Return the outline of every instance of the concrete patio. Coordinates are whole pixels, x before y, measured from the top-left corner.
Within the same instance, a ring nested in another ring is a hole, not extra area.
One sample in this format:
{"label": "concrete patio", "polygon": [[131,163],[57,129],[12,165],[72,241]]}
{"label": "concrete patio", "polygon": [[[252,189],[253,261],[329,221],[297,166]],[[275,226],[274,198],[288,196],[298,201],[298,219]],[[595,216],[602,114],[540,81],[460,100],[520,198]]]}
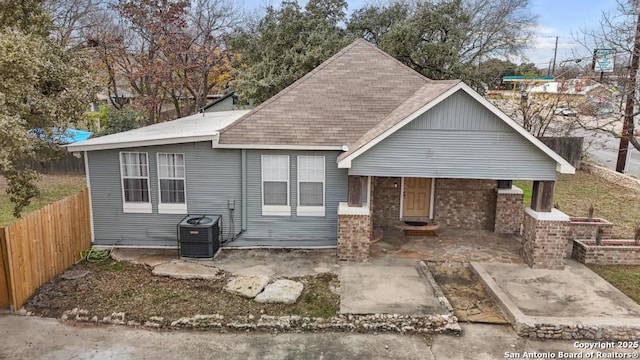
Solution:
{"label": "concrete patio", "polygon": [[413,259],[429,261],[470,262],[480,262],[522,264],[524,260],[520,257],[521,247],[518,236],[498,234],[487,230],[470,230],[442,227],[436,231],[437,236],[405,236],[401,230],[394,228],[377,229],[376,236],[379,240],[371,244],[370,250],[372,258],[383,257]]}
{"label": "concrete patio", "polygon": [[486,288],[495,298],[520,336],[555,338],[582,338],[603,340],[610,339],[638,339],[640,335],[640,306],[612,285],[583,265],[573,260],[568,260],[564,270],[533,269],[525,265],[496,263],[471,263],[472,268]]}
{"label": "concrete patio", "polygon": [[391,314],[414,315],[448,315],[452,313],[451,307],[425,266],[414,260],[404,259],[373,259],[370,263],[343,264],[340,269],[340,313],[345,314]]}

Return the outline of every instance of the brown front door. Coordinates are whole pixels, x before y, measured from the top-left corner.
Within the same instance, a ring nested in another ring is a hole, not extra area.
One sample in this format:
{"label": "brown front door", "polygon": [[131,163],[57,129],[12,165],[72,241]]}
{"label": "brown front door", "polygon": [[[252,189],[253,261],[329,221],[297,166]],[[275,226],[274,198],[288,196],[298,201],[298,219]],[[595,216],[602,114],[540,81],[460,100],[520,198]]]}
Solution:
{"label": "brown front door", "polygon": [[403,209],[402,217],[429,217],[430,213],[431,178],[404,178]]}

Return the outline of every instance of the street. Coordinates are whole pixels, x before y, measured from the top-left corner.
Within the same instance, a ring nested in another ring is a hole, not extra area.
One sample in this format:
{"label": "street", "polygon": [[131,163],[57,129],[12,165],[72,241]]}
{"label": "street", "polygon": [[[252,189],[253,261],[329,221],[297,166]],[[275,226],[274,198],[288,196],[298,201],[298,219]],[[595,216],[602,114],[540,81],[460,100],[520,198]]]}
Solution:
{"label": "street", "polygon": [[[586,155],[594,161],[610,169],[615,170],[618,152],[619,143],[619,139],[605,132],[598,132],[579,128],[572,131],[572,136],[580,136],[585,138],[584,143],[586,147]],[[626,174],[640,178],[640,152],[630,144],[629,149],[631,154],[625,170]]]}
{"label": "street", "polygon": [[631,358],[638,358],[638,349],[593,349],[599,342],[585,340],[575,341],[562,341],[554,340],[540,341],[518,338],[508,325],[462,324],[464,334],[460,337],[445,335],[434,335],[432,345],[422,336],[387,334],[319,333],[286,333],[277,335],[266,333],[221,333],[210,331],[157,331],[121,326],[99,326],[41,318],[5,315],[0,317],[0,359],[75,359],[79,360],[138,359],[398,359],[474,359],[482,360],[523,357],[524,351],[531,355],[553,353],[557,359],[559,354],[583,354],[599,352],[612,355],[625,353]]}

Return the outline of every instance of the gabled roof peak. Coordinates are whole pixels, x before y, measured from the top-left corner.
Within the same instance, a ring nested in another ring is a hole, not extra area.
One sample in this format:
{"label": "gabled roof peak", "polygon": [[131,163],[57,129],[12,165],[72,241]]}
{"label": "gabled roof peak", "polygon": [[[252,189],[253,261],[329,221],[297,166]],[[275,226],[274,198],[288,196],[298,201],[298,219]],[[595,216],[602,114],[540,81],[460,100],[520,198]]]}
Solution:
{"label": "gabled roof peak", "polygon": [[304,145],[343,145],[354,141],[394,110],[416,91],[432,80],[425,77],[363,39],[357,39],[297,81],[260,105],[251,112],[222,131],[220,135],[220,144]]}

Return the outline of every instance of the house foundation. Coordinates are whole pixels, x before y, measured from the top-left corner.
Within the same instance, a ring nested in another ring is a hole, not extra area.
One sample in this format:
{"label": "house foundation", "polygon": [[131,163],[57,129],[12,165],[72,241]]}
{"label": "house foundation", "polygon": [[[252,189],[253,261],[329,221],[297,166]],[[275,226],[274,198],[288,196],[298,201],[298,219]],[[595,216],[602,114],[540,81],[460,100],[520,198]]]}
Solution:
{"label": "house foundation", "polygon": [[524,261],[532,268],[554,269],[564,269],[566,258],[567,242],[571,234],[570,221],[569,216],[556,209],[552,209],[548,212],[540,212],[527,208],[524,215],[522,245],[522,256]]}
{"label": "house foundation", "polygon": [[494,232],[504,234],[520,234],[523,220],[523,191],[519,188],[512,185],[510,189],[496,189],[496,202]]}

